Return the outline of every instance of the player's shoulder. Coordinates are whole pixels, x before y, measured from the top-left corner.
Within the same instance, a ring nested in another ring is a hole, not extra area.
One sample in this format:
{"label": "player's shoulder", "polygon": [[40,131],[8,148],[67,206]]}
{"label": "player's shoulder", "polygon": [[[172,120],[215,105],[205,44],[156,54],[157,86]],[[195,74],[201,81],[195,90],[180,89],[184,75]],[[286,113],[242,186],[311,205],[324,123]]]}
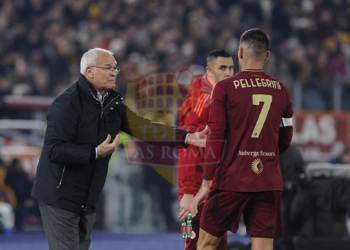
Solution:
{"label": "player's shoulder", "polygon": [[212,87],[208,81],[205,76],[201,76],[197,78],[196,78],[189,89],[188,93],[186,97],[187,98],[193,95],[200,95],[203,93],[210,93]]}
{"label": "player's shoulder", "polygon": [[213,89],[226,89],[227,85],[232,84],[232,83],[236,78],[235,74],[234,76],[229,77],[222,80],[218,82],[214,85]]}
{"label": "player's shoulder", "polygon": [[232,75],[234,76],[231,76],[220,81],[215,84],[215,86],[220,85],[218,86],[222,86],[221,87],[226,85],[232,83],[233,80],[237,78],[235,76],[237,75]]}
{"label": "player's shoulder", "polygon": [[197,77],[193,80],[191,88],[198,88],[202,85],[204,80],[205,80],[205,76],[199,76]]}
{"label": "player's shoulder", "polygon": [[212,79],[211,81],[208,77],[209,76],[201,76],[197,78],[193,85],[194,88],[196,88],[202,92],[208,92],[210,93],[212,89],[213,85]]}

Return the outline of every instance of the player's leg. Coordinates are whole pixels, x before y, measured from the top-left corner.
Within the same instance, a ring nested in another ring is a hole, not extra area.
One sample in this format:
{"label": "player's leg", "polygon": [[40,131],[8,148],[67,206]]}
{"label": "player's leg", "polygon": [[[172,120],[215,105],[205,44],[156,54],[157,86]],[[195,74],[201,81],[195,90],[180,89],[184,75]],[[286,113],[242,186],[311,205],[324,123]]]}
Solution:
{"label": "player's leg", "polygon": [[[192,223],[192,230],[194,233],[195,238],[186,238],[184,250],[196,250],[197,248],[197,243],[199,238],[200,226],[200,219],[202,212],[204,203],[202,205],[198,207],[198,212],[196,216],[196,217],[193,218]],[[227,235],[227,231],[221,239],[220,242],[217,247],[216,250],[227,250],[228,244]]]}
{"label": "player's leg", "polygon": [[251,250],[273,250],[273,238],[268,238],[252,237],[251,239],[252,243],[252,247]]}
{"label": "player's leg", "polygon": [[221,239],[220,242],[217,247],[216,250],[227,250],[228,246],[228,242],[227,233],[226,231],[224,235]]}
{"label": "player's leg", "polygon": [[[227,230],[230,230],[235,233],[238,228],[241,215],[247,201],[247,196],[243,193],[232,192],[214,189],[210,191],[209,196],[204,205],[200,221],[200,233],[197,245],[197,249],[221,249],[219,250],[227,249]],[[220,243],[221,239],[223,243]]]}
{"label": "player's leg", "polygon": [[216,237],[205,231],[201,228],[200,230],[199,237],[197,244],[197,250],[216,250],[218,245],[219,245],[221,238],[217,237]]}
{"label": "player's leg", "polygon": [[280,207],[281,197],[281,192],[277,191],[270,191],[268,192],[261,192],[253,194],[251,200],[249,204],[246,208],[244,212],[244,219],[247,229],[247,234],[250,234],[252,238],[252,250],[273,250],[273,240],[276,235],[283,233],[283,227],[282,223]]}

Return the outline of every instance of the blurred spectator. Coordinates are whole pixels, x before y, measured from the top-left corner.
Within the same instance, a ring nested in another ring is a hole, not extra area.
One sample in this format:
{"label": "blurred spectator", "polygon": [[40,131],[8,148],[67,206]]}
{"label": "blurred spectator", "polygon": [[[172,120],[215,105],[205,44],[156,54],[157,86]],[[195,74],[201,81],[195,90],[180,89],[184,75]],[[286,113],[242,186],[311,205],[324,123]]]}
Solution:
{"label": "blurred spectator", "polygon": [[329,55],[326,49],[321,49],[317,54],[315,58],[314,57],[314,62],[312,70],[312,75],[309,84],[305,87],[304,91],[305,89],[304,107],[311,110],[322,110],[326,109],[326,107],[330,108],[330,101],[331,87],[329,83],[332,82],[332,72],[329,66]]}
{"label": "blurred spectator", "polygon": [[[37,201],[32,198],[30,194],[32,187],[33,181],[25,170],[20,159],[14,158],[8,167],[8,173],[6,178],[6,182],[14,191],[17,201],[17,206],[15,209],[15,229],[19,231],[23,230],[26,220],[34,219],[35,220],[40,217],[40,214],[38,206]],[[31,223],[33,221],[27,221]]]}
{"label": "blurred spectator", "polygon": [[12,93],[11,83],[10,82],[9,78],[3,77],[1,78],[0,79],[0,99],[1,97],[1,96],[8,95]]}
{"label": "blurred spectator", "polygon": [[7,167],[4,160],[0,158],[0,202],[5,202],[11,204],[11,205],[13,208],[17,207],[17,200],[14,192],[12,188],[5,183],[5,181],[7,174]]}
{"label": "blurred spectator", "polygon": [[6,165],[4,160],[0,158],[0,234],[3,233],[10,233],[13,229],[15,220],[14,211],[13,211],[17,204],[16,198],[12,188],[5,184],[5,180],[7,173]]}
{"label": "blurred spectator", "polygon": [[32,95],[37,95],[42,96],[51,95],[52,91],[51,92],[50,80],[48,72],[44,69],[46,68],[35,68],[32,70],[36,73],[33,75],[34,81],[34,83],[32,87]]}
{"label": "blurred spectator", "polygon": [[330,160],[330,163],[339,164],[350,164],[350,148],[345,148],[343,152],[337,157]]}

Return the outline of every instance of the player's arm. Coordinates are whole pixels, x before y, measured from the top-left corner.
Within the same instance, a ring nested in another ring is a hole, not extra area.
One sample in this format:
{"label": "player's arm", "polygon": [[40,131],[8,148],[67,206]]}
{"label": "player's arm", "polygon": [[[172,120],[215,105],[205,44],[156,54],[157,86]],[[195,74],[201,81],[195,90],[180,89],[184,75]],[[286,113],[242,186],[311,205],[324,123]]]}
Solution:
{"label": "player's arm", "polygon": [[190,208],[191,213],[194,218],[198,212],[198,206],[202,203],[208,198],[209,190],[209,188],[211,180],[203,179],[202,184],[200,189],[194,198]]}
{"label": "player's arm", "polygon": [[[204,129],[207,125],[208,115],[209,110],[208,109],[209,95],[199,91],[186,100],[180,108],[180,113],[179,117],[180,123],[181,128],[193,132]],[[196,187],[194,186],[196,179],[195,180],[197,169],[199,164],[202,165],[203,161],[202,151],[198,148],[193,146],[189,146],[188,148],[179,150],[178,172],[179,178],[179,182],[185,194],[194,195],[198,192],[198,186]]]}
{"label": "player's arm", "polygon": [[215,87],[212,94],[211,105],[209,113],[208,125],[209,129],[206,146],[205,153],[205,160],[203,170],[203,179],[208,180],[212,180],[215,172],[216,168],[221,160],[222,155],[224,150],[225,141],[226,125],[226,87],[225,82],[218,82]]}
{"label": "player's arm", "polygon": [[[280,127],[279,132],[279,139],[278,144],[279,142],[279,152],[280,154],[284,152],[284,151],[288,149],[291,143],[292,138],[293,134],[293,127],[291,126],[289,127]],[[289,119],[293,119],[291,118],[286,118]]]}
{"label": "player's arm", "polygon": [[[183,194],[180,203],[179,219],[183,221],[190,212],[190,207],[193,201],[194,195],[196,195],[198,191],[198,182],[202,174],[201,168],[204,160],[203,157],[203,151],[196,147],[191,146],[187,148],[179,150],[178,173],[179,188],[180,188]],[[198,91],[189,97],[180,108],[180,113],[179,118],[181,127],[192,132],[199,130],[203,130],[207,124],[208,117],[210,96],[208,94]]]}
{"label": "player's arm", "polygon": [[[293,122],[292,118],[293,114],[292,105],[290,101],[288,101],[287,104],[287,110],[283,116],[280,124],[279,133],[279,139],[278,144],[279,142],[279,151],[280,155],[282,153],[289,148],[292,139],[293,133]],[[286,99],[289,100],[289,99],[290,98]]]}
{"label": "player's arm", "polygon": [[190,146],[185,143],[185,139],[189,131],[172,126],[168,126],[161,124],[153,122],[150,120],[142,117],[138,115],[127,107],[126,105],[122,104],[121,109],[122,123],[120,129],[130,135],[138,139],[143,141],[148,142],[159,145],[173,147],[185,147]]}
{"label": "player's arm", "polygon": [[209,117],[208,122],[209,132],[207,140],[204,158],[203,173],[203,177],[202,184],[200,189],[194,198],[190,208],[193,216],[195,217],[198,212],[198,206],[208,197],[209,191],[210,182],[213,178],[216,168],[221,159],[222,154],[224,149],[224,140],[226,129],[226,109],[225,105],[226,101],[225,84],[226,83],[220,82],[216,84],[216,85],[212,93],[211,104],[209,112]]}
{"label": "player's arm", "polygon": [[187,147],[189,148],[183,149],[179,149],[178,171],[178,180],[184,194],[190,194],[195,195],[197,191],[194,185],[196,180],[195,181],[196,168],[198,160],[197,157],[199,157],[200,151],[197,147],[191,146]]}

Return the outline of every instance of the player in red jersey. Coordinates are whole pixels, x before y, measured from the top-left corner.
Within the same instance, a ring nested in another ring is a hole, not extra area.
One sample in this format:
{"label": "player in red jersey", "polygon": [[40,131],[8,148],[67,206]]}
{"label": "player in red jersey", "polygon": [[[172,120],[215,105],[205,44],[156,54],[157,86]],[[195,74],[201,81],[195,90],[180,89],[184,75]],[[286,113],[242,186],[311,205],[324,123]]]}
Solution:
{"label": "player in red jersey", "polygon": [[[185,101],[180,108],[179,117],[180,127],[192,131],[202,130],[207,126],[210,103],[210,97],[213,87],[217,82],[233,75],[233,70],[234,64],[231,55],[226,50],[215,50],[210,52],[207,58],[206,76],[201,76],[196,78],[190,89]],[[180,209],[179,218],[184,219],[190,212],[190,206],[193,200],[194,195],[199,191],[202,181],[202,167],[204,160],[204,150],[200,148],[191,146],[185,149],[179,149],[178,172],[178,177]],[[195,239],[186,239],[184,250],[195,250],[199,233],[199,221],[200,215],[192,220],[192,228],[196,235]],[[225,234],[224,238],[220,243],[217,249],[222,250],[227,250],[227,238]],[[199,206],[199,215],[200,213],[203,206]]]}
{"label": "player in red jersey", "polygon": [[[289,95],[284,85],[277,79],[264,73],[263,66],[269,57],[269,37],[260,29],[250,29],[243,33],[240,39],[238,54],[240,73],[226,79],[216,84],[212,96],[208,123],[209,131],[205,152],[205,161],[203,169],[203,179],[201,188],[195,197],[191,206],[192,215],[196,216],[199,204],[206,198],[200,221],[200,235],[196,249],[215,249],[224,233],[229,230],[235,233],[238,228],[241,215],[243,215],[248,234],[252,236],[252,250],[272,250],[274,236],[283,233],[280,209],[280,199],[282,188],[282,177],[279,162],[279,154],[286,150],[291,142],[293,131],[292,121],[293,111]],[[210,194],[208,190],[209,184],[212,179]]]}

